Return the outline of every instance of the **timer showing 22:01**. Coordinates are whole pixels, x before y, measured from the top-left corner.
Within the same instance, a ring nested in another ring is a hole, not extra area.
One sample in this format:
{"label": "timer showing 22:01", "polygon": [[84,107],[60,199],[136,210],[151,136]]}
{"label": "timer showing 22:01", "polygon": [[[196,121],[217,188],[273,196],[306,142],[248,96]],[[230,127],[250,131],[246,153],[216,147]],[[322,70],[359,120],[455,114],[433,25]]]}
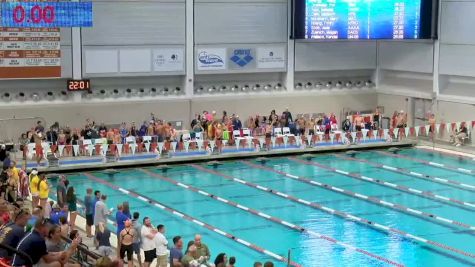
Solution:
{"label": "timer showing 22:01", "polygon": [[92,11],[92,2],[1,2],[1,14],[0,27],[92,27],[93,14]]}

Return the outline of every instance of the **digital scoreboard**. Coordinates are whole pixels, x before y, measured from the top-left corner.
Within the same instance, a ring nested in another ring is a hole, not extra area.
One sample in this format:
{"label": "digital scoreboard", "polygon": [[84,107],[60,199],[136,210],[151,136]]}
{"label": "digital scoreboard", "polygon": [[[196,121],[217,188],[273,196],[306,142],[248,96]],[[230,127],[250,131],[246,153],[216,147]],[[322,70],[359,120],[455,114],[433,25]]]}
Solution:
{"label": "digital scoreboard", "polygon": [[297,39],[312,39],[321,40],[344,39],[427,39],[433,37],[433,13],[432,8],[434,0],[295,0],[294,11],[294,34]]}
{"label": "digital scoreboard", "polygon": [[92,27],[93,17],[92,2],[0,2],[1,14],[0,27],[29,28],[39,28],[46,27],[50,28],[59,27]]}

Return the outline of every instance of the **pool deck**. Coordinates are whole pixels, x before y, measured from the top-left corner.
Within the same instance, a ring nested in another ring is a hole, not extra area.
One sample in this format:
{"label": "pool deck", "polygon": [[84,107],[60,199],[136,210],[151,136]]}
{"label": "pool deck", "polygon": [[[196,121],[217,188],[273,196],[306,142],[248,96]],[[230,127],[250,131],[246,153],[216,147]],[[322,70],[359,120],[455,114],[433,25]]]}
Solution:
{"label": "pool deck", "polygon": [[[40,171],[50,173],[73,172],[85,170],[134,167],[144,165],[179,164],[193,162],[199,162],[217,160],[228,160],[252,157],[268,157],[289,155],[296,154],[333,152],[337,151],[358,150],[397,147],[413,146],[417,145],[417,141],[413,140],[405,140],[391,143],[385,141],[364,143],[347,145],[337,144],[320,145],[308,148],[290,147],[274,149],[267,151],[266,150],[256,151],[253,149],[242,149],[236,150],[235,147],[228,147],[220,154],[215,154],[209,155],[204,151],[177,152],[172,156],[158,157],[157,154],[149,153],[122,156],[117,162],[105,163],[103,157],[99,156],[87,157],[77,157],[61,158],[59,167],[47,167],[43,161],[38,168]],[[36,163],[28,162],[28,168],[36,167]]]}

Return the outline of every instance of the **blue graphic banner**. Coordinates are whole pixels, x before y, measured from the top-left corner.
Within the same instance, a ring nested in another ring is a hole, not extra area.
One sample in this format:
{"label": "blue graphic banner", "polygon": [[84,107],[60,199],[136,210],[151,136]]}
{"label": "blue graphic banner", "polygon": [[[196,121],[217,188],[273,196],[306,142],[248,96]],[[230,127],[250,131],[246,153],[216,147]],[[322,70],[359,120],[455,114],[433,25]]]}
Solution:
{"label": "blue graphic banner", "polygon": [[65,27],[93,27],[93,17],[92,2],[2,2],[0,6],[1,8],[1,16],[0,27],[14,27],[25,28],[44,27],[48,28]]}
{"label": "blue graphic banner", "polygon": [[305,39],[416,39],[420,38],[421,28],[421,0],[305,0]]}

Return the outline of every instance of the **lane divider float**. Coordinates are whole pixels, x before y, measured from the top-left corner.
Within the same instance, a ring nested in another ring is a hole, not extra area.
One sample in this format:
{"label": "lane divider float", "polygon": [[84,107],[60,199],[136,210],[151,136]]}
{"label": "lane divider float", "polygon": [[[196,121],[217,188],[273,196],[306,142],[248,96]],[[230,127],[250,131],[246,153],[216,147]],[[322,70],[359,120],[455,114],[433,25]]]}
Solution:
{"label": "lane divider float", "polygon": [[[122,192],[127,195],[138,198],[150,204],[152,204],[156,207],[175,215],[183,219],[196,224],[202,227],[206,228],[232,240],[245,246],[258,252],[269,256],[279,261],[286,263],[288,262],[288,259],[270,251],[249,242],[239,238],[236,236],[226,232],[207,223],[201,221],[193,217],[178,211],[164,204],[157,201],[144,196],[136,192],[119,187],[109,182],[95,176],[89,173],[83,173],[83,175],[94,181],[112,188],[113,189]],[[301,265],[295,262],[291,261],[289,265],[296,267],[301,267]]]}
{"label": "lane divider float", "polygon": [[[303,177],[293,175],[266,167],[248,162],[243,162],[243,163],[256,168],[259,168],[277,173],[286,177],[325,189],[336,192],[356,198],[362,199],[368,202],[373,203],[406,213],[412,215],[419,217],[426,218],[440,222],[444,224],[448,224],[470,230],[475,230],[475,226],[470,225],[446,218],[432,214],[412,209],[399,204],[384,201],[378,198],[357,193],[330,185],[319,182]],[[324,170],[325,169],[332,171],[336,173],[345,174],[349,172],[334,169],[329,167],[325,166]],[[297,159],[289,158],[289,160],[302,163],[306,163],[305,161]]]}
{"label": "lane divider float", "polygon": [[[194,164],[190,164],[189,166],[202,171],[219,176],[226,179],[240,183],[249,187],[261,190],[281,197],[288,200],[305,205],[348,220],[391,234],[395,234],[404,238],[425,244],[429,244],[440,249],[447,250],[460,255],[466,256],[471,258],[475,258],[475,254],[464,251],[441,243],[410,234],[404,231],[400,230],[374,222],[348,213],[330,208],[314,202],[299,198],[269,188],[267,190],[259,189],[257,184],[240,179]],[[287,196],[285,197],[281,196],[284,194]]]}
{"label": "lane divider float", "polygon": [[[308,235],[314,237],[328,241],[332,243],[357,252],[362,253],[374,259],[387,263],[391,265],[402,267],[404,265],[362,249],[356,247],[341,241],[339,241],[333,238],[303,227],[270,215],[266,214],[262,212],[245,206],[238,203],[215,195],[202,190],[198,188],[191,185],[181,183],[174,180],[168,177],[143,169],[137,169],[155,178],[159,179],[183,188],[190,191],[201,194],[226,204],[230,206],[238,208],[254,215],[285,226],[289,228]],[[281,194],[282,197],[285,194]]]}
{"label": "lane divider float", "polygon": [[475,185],[466,184],[461,182],[447,179],[429,175],[424,174],[417,172],[412,171],[402,168],[377,163],[364,159],[348,157],[337,154],[333,154],[337,157],[347,160],[357,161],[363,163],[367,164],[374,167],[384,168],[385,169],[393,172],[412,176],[416,178],[422,179],[441,184],[454,187],[458,189],[463,189],[473,191],[475,191]]}
{"label": "lane divider float", "polygon": [[[361,175],[357,173],[344,171],[336,169],[333,171],[346,176],[355,179],[383,186],[401,191],[407,193],[422,197],[447,204],[453,205],[460,208],[464,208],[473,211],[475,208],[475,204],[444,196],[433,193],[429,191],[424,191],[417,189],[389,182],[376,178],[372,178],[367,176]],[[307,165],[311,165],[328,170],[331,168],[331,167],[311,161],[302,162]],[[384,165],[381,165],[377,167],[383,168],[387,170],[397,171],[397,169],[393,167]],[[346,160],[346,157],[335,155],[335,156]],[[351,160],[354,158],[349,158],[347,159]],[[354,161],[358,161],[356,158]]]}
{"label": "lane divider float", "polygon": [[397,158],[407,159],[416,162],[429,166],[437,167],[443,169],[460,173],[466,174],[475,175],[475,170],[471,170],[463,168],[451,166],[444,164],[436,162],[428,161],[419,159],[412,157],[407,156],[398,154],[394,154],[382,151],[374,151],[377,153],[387,156]]}

